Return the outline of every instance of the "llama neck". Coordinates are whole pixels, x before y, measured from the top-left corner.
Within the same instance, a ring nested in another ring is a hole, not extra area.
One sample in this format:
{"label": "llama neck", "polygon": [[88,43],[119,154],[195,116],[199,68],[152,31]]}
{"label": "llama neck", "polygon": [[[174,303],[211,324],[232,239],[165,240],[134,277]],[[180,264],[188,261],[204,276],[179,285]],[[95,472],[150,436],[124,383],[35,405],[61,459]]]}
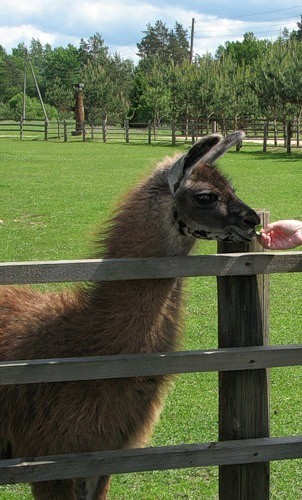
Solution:
{"label": "llama neck", "polygon": [[130,193],[113,218],[106,237],[102,243],[103,248],[102,257],[111,258],[166,257],[180,255],[187,255],[195,242],[194,238],[181,235],[178,224],[174,221],[174,200],[170,192],[167,181],[167,171],[159,169],[143,184]]}
{"label": "llama neck", "polygon": [[[102,325],[102,335],[96,335],[94,342],[94,353],[130,353],[174,350],[178,343],[178,334],[180,318],[181,288],[181,281],[176,279],[136,280],[120,282],[108,282],[97,284],[89,290],[89,313],[92,323]],[[193,238],[182,236],[174,219],[174,202],[167,185],[165,172],[157,171],[153,176],[129,195],[112,220],[106,236],[102,243],[103,250],[102,257],[109,258],[165,257],[188,254],[193,245]]]}

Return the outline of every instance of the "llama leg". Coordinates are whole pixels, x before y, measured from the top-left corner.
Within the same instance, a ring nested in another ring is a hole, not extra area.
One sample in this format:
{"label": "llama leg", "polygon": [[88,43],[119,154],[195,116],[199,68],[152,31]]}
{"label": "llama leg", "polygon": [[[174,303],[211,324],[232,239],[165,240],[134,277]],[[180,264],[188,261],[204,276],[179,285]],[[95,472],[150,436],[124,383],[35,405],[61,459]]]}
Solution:
{"label": "llama leg", "polygon": [[110,476],[103,476],[95,478],[88,478],[78,479],[74,480],[75,496],[76,500],[106,500],[109,488],[110,482]]}
{"label": "llama leg", "polygon": [[32,490],[33,496],[35,500],[77,500],[74,492],[73,481],[71,480],[57,480],[55,481],[51,481],[39,482],[32,484]]}
{"label": "llama leg", "polygon": [[107,476],[103,476],[99,477],[97,483],[94,494],[93,500],[105,500],[107,499],[107,495],[109,490],[111,477],[109,475]]}
{"label": "llama leg", "polygon": [[11,459],[12,457],[12,452],[11,447],[8,441],[5,440],[0,437],[0,459]]}

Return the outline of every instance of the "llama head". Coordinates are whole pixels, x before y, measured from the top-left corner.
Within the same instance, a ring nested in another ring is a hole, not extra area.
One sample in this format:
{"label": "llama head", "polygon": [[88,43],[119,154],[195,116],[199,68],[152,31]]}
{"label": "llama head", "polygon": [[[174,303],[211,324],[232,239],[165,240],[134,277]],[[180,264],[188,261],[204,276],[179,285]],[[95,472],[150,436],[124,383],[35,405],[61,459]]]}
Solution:
{"label": "llama head", "polygon": [[246,242],[251,240],[255,234],[253,227],[259,223],[259,217],[254,211],[236,196],[234,190],[229,182],[213,163],[232,146],[240,142],[244,136],[244,132],[238,131],[225,138],[217,134],[205,137],[194,145],[191,149],[171,166],[168,175],[168,181],[175,205],[174,218],[181,234],[204,239],[210,239],[223,240],[231,242]]}

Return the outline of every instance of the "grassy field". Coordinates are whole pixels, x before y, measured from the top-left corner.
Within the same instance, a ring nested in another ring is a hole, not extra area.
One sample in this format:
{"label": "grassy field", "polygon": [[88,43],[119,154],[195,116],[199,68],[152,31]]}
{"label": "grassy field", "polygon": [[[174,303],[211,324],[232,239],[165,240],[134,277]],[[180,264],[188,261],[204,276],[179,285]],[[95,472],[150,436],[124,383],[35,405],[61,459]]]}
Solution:
{"label": "grassy field", "polygon": [[[15,140],[1,140],[0,145],[0,230],[1,234],[0,261],[9,261],[87,258],[94,254],[93,242],[96,229],[105,225],[106,219],[116,202],[128,188],[151,171],[157,160],[174,153],[176,149],[170,146],[159,146],[71,142],[67,143],[22,142]],[[220,162],[222,168],[233,181],[239,197],[255,208],[265,208],[271,210],[271,221],[283,218],[301,218],[301,192],[302,154],[295,151],[290,157],[281,149],[262,154],[260,145],[243,146],[240,153],[230,152]],[[170,395],[152,440],[152,446],[211,441],[217,440],[217,373],[183,375],[176,378],[174,389]],[[213,500],[217,498],[217,470],[215,467],[114,476],[109,498],[113,500],[127,499],[136,500],[172,499]],[[217,343],[215,278],[188,279],[187,288],[187,311],[184,349],[216,348]],[[301,304],[301,274],[271,276],[271,344],[300,343],[302,319]],[[302,435],[301,381],[302,368],[271,369],[271,435]],[[272,463],[271,498],[293,500],[302,499],[302,472],[301,461]],[[28,486],[19,485],[0,488],[0,500],[18,500],[31,498]],[[200,242],[197,250],[202,253],[216,252],[215,242]],[[183,145],[180,150],[187,150]]]}

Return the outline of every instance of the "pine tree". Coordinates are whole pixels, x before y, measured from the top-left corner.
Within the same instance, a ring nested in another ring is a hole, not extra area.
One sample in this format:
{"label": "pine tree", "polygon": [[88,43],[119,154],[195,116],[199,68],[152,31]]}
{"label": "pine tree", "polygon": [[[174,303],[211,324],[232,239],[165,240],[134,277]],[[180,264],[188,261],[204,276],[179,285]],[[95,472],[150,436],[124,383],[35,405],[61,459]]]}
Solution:
{"label": "pine tree", "polygon": [[149,57],[157,57],[160,62],[167,63],[171,61],[180,64],[189,58],[189,43],[187,39],[187,32],[180,23],[175,23],[175,30],[169,30],[166,25],[166,24],[159,20],[152,27],[148,22],[147,26],[147,30],[143,32],[145,35],[140,43],[137,44],[138,54],[141,59],[145,59]]}

